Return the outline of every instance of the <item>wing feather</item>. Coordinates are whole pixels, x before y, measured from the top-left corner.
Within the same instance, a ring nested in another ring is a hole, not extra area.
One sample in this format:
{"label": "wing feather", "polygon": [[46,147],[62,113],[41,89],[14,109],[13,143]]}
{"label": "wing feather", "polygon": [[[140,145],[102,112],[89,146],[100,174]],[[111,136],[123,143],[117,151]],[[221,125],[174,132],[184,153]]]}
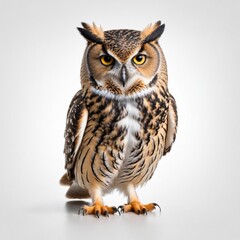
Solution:
{"label": "wing feather", "polygon": [[170,93],[169,100],[169,105],[167,126],[167,134],[166,138],[165,143],[164,155],[170,151],[173,143],[174,143],[176,137],[178,122],[178,118],[176,102],[173,96]]}
{"label": "wing feather", "polygon": [[79,150],[84,133],[86,126],[88,118],[88,113],[87,109],[85,105],[84,98],[82,90],[79,90],[75,95],[72,100],[69,107],[67,115],[66,124],[65,135],[64,133],[65,141],[64,151],[65,155],[65,168],[67,169],[68,175],[70,181],[74,179],[74,171],[73,171],[76,160],[76,155]]}

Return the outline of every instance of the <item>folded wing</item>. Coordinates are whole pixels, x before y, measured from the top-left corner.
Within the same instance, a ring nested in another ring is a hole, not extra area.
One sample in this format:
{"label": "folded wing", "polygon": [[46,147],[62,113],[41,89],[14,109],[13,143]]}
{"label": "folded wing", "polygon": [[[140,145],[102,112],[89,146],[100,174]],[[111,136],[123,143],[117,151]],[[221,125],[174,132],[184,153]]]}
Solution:
{"label": "folded wing", "polygon": [[170,151],[173,143],[174,143],[176,136],[178,123],[178,119],[176,102],[173,96],[170,93],[169,100],[169,107],[168,114],[167,119],[168,117],[167,128],[167,134],[165,144],[164,155]]}

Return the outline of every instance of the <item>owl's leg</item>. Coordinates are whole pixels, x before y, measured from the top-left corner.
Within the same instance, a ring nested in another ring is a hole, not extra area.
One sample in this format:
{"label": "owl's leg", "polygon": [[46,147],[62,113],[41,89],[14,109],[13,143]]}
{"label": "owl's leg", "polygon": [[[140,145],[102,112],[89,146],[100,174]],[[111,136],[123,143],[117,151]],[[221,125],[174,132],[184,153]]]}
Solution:
{"label": "owl's leg", "polygon": [[161,209],[159,205],[155,203],[143,204],[140,202],[138,197],[134,186],[132,185],[128,185],[125,190],[126,195],[127,193],[128,199],[128,203],[122,206],[119,206],[120,211],[123,212],[134,212],[139,215],[140,214],[147,214],[147,212],[153,211],[158,206],[161,212]]}
{"label": "owl's leg", "polygon": [[78,213],[78,214],[82,213],[84,215],[94,215],[99,218],[100,215],[109,216],[109,214],[113,214],[119,211],[118,210],[116,207],[110,207],[103,204],[102,193],[101,189],[96,187],[91,188],[93,189],[89,189],[89,193],[92,199],[92,205],[90,206],[85,205],[81,207]]}

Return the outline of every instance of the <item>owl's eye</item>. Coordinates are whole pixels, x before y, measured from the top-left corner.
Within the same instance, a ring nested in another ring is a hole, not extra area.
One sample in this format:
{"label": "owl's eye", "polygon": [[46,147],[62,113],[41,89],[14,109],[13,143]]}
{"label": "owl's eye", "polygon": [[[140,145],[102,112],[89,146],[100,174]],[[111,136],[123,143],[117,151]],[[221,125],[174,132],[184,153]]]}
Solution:
{"label": "owl's eye", "polygon": [[142,54],[140,54],[136,55],[134,58],[133,56],[133,61],[136,65],[140,65],[144,64],[146,60],[146,56]]}
{"label": "owl's eye", "polygon": [[106,66],[109,66],[113,64],[114,60],[114,58],[109,55],[102,55],[100,58],[101,63]]}

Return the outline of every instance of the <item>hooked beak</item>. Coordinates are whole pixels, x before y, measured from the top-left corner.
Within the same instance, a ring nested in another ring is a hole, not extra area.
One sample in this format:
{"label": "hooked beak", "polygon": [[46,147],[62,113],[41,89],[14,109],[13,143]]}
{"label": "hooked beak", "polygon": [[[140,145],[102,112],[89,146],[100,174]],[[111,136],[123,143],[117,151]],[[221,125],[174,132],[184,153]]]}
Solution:
{"label": "hooked beak", "polygon": [[128,79],[128,75],[126,66],[124,65],[123,65],[120,71],[120,80],[124,88],[124,86],[125,86]]}

